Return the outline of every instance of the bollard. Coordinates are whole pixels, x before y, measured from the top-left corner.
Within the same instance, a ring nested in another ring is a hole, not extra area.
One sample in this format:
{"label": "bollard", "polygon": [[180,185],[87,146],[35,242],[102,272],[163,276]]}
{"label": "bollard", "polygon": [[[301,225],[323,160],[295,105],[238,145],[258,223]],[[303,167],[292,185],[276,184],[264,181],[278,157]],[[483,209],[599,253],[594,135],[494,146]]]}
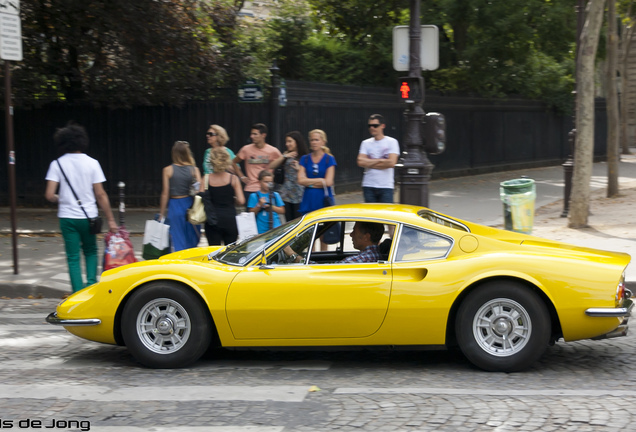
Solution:
{"label": "bollard", "polygon": [[119,193],[119,225],[124,227],[125,223],[125,190],[124,192],[125,187],[125,183],[121,181],[118,183]]}

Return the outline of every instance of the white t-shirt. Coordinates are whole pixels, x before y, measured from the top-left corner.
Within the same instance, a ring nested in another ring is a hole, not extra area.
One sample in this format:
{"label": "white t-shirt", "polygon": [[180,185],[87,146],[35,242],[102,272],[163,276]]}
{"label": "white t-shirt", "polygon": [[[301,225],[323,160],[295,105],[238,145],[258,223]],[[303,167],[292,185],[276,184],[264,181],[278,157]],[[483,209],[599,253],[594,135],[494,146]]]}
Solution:
{"label": "white t-shirt", "polygon": [[[398,140],[385,135],[382,139],[378,140],[372,137],[361,142],[359,153],[365,155],[371,159],[388,159],[390,154],[395,154],[399,156],[400,153]],[[394,168],[382,169],[374,169],[366,168],[364,174],[362,184],[363,187],[384,188],[394,189]]]}
{"label": "white t-shirt", "polygon": [[[93,187],[93,184],[106,182],[106,178],[98,161],[90,157],[83,153],[67,153],[58,159],[65,173],[75,192],[81,201],[84,209],[90,218],[98,216],[98,210]],[[50,165],[46,176],[46,180],[60,183],[58,195],[59,195],[58,218],[81,219],[85,219],[86,216],[77,202],[67,182],[58,165],[58,162],[54,160]]]}

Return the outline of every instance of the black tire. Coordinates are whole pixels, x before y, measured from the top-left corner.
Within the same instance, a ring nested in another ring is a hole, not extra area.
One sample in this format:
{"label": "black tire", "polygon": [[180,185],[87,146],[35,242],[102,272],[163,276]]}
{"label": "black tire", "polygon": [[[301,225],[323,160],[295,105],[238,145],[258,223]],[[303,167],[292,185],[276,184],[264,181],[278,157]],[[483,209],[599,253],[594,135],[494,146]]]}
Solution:
{"label": "black tire", "polygon": [[518,282],[510,281],[493,281],[479,287],[465,298],[460,306],[456,318],[456,335],[459,347],[468,360],[478,367],[488,371],[514,372],[528,368],[540,358],[549,344],[551,329],[550,315],[545,304],[539,296],[526,286]]}
{"label": "black tire", "polygon": [[134,292],[124,308],[122,316],[122,335],[125,343],[135,359],[140,363],[150,368],[176,368],[185,367],[197,361],[205,352],[210,344],[213,324],[208,312],[200,298],[187,288],[175,282],[166,281],[164,282],[154,282],[143,287]]}

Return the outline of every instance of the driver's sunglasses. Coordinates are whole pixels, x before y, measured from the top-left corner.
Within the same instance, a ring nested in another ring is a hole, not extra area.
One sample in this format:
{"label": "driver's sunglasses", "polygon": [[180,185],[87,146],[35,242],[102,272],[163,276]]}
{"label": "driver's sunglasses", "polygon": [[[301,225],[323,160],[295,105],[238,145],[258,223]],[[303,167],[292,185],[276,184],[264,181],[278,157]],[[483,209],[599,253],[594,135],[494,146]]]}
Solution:
{"label": "driver's sunglasses", "polygon": [[380,126],[382,124],[377,123],[379,124],[368,124],[368,127],[376,128]]}
{"label": "driver's sunglasses", "polygon": [[207,132],[206,135],[207,136],[211,137],[212,136],[217,136],[217,134],[213,132]]}

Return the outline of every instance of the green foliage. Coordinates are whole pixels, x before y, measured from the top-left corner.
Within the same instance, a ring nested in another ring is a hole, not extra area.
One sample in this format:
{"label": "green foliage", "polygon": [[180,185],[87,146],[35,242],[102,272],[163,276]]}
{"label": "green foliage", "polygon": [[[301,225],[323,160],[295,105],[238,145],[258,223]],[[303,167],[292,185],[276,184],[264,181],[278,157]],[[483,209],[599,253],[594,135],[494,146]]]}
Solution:
{"label": "green foliage", "polygon": [[80,0],[50,1],[22,0],[21,5],[24,61],[16,63],[14,73],[14,92],[17,105],[40,104],[57,101],[69,103],[87,103],[121,106],[152,104],[177,104],[187,100],[209,97],[210,90],[220,83],[224,73],[224,65],[216,47],[219,40],[213,22],[208,18],[211,12],[207,4],[196,0]]}

